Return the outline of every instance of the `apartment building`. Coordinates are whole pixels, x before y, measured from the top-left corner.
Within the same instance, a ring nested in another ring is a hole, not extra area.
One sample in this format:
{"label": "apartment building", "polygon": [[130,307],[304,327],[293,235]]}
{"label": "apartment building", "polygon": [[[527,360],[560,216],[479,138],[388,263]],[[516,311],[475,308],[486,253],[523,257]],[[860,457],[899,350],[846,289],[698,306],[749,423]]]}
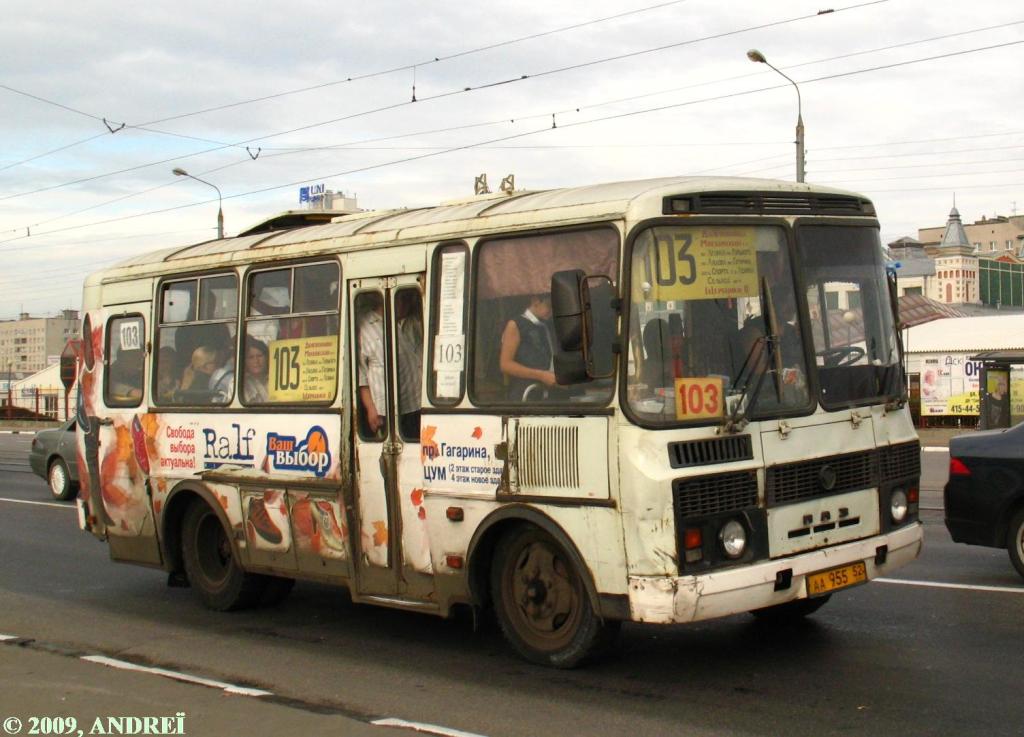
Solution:
{"label": "apartment building", "polygon": [[77,336],[80,330],[78,311],[69,309],[61,312],[58,316],[44,317],[35,317],[23,312],[17,320],[0,321],[0,374],[5,379],[21,379],[42,370],[52,363],[56,362],[68,339]]}

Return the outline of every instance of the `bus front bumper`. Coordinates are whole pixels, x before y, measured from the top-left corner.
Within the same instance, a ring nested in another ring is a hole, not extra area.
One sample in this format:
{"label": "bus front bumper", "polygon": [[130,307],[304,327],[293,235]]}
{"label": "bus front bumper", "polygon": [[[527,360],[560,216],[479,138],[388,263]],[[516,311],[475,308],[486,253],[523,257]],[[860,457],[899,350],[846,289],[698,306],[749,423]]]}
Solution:
{"label": "bus front bumper", "polygon": [[[705,620],[772,606],[807,597],[806,576],[860,561],[865,562],[868,581],[889,573],[912,561],[921,553],[924,526],[917,522],[888,534],[734,569],[697,576],[629,576],[630,615],[633,621],[668,624]],[[777,591],[777,580],[790,578],[789,586]]]}

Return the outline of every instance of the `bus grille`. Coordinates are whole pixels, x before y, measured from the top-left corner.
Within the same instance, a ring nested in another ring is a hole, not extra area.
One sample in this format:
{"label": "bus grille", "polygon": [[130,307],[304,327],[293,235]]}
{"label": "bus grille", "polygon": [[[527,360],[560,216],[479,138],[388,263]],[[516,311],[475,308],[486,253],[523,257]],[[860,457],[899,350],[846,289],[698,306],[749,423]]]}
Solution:
{"label": "bus grille", "polygon": [[821,496],[826,496],[878,486],[878,468],[877,455],[875,450],[774,466],[766,469],[766,499],[768,506],[787,504]]}
{"label": "bus grille", "polygon": [[697,517],[741,510],[757,505],[758,490],[756,471],[741,472],[713,475],[675,480],[672,485],[673,497],[677,519]]}
{"label": "bus grille", "polygon": [[579,455],[579,429],[575,426],[540,426],[520,425],[518,429],[516,448],[518,459],[519,486],[524,487],[540,487],[574,489],[580,486]]}
{"label": "bus grille", "polygon": [[751,436],[745,435],[707,439],[670,443],[668,447],[670,464],[672,468],[682,468],[753,459],[753,453]]}
{"label": "bus grille", "polygon": [[883,481],[892,481],[910,477],[919,477],[921,472],[920,455],[920,445],[917,441],[880,448],[881,474]]}

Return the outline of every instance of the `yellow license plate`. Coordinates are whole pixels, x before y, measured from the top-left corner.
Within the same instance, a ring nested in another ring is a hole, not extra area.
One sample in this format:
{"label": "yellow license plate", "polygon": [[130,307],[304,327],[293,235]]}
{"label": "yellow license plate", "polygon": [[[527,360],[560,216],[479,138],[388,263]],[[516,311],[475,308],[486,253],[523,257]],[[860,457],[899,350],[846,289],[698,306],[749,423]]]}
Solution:
{"label": "yellow license plate", "polygon": [[868,581],[864,562],[857,562],[849,565],[808,575],[806,579],[807,597],[821,596],[837,590]]}

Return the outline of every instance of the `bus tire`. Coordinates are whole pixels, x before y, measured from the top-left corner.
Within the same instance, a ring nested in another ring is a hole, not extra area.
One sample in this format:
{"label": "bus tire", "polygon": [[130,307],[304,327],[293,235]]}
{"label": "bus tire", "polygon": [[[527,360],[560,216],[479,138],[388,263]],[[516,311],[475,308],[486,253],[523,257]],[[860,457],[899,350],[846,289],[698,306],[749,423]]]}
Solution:
{"label": "bus tire", "polygon": [[565,669],[573,668],[612,644],[619,622],[604,623],[594,611],[583,580],[570,558],[552,538],[536,527],[524,526],[510,531],[498,543],[491,572],[491,592],[497,618],[506,639],[523,658],[541,665]]}
{"label": "bus tire", "polygon": [[798,621],[816,612],[830,600],[831,594],[819,597],[799,599],[768,607],[751,611],[751,613],[760,620],[768,624],[785,624]]}
{"label": "bus tire", "polygon": [[1007,547],[1011,563],[1019,574],[1024,578],[1024,509],[1020,509],[1013,517],[1010,522],[1007,532]]}
{"label": "bus tire", "polygon": [[235,559],[233,547],[222,522],[210,506],[203,502],[194,502],[186,511],[182,528],[182,556],[186,573],[192,588],[206,607],[218,611],[227,611],[257,605],[266,586],[266,577],[244,572]]}

